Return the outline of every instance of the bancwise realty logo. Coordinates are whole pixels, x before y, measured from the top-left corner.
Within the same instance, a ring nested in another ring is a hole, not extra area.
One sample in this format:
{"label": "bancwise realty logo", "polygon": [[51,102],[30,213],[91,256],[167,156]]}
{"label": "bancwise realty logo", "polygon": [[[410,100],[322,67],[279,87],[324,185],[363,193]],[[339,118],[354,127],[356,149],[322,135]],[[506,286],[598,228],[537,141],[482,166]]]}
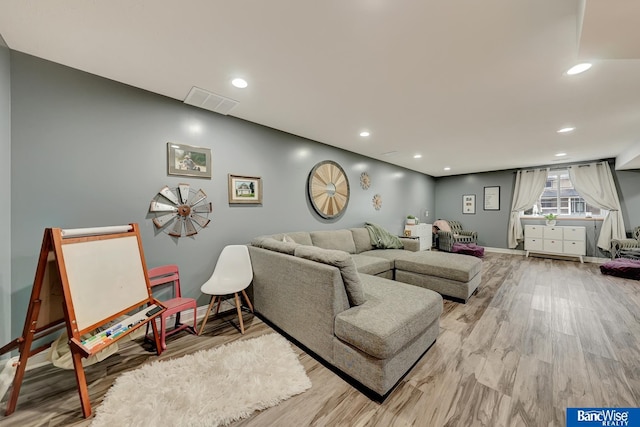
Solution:
{"label": "bancwise realty logo", "polygon": [[603,427],[608,427],[612,426],[621,427],[640,427],[640,408],[567,408],[566,423],[566,427],[590,427],[594,426]]}

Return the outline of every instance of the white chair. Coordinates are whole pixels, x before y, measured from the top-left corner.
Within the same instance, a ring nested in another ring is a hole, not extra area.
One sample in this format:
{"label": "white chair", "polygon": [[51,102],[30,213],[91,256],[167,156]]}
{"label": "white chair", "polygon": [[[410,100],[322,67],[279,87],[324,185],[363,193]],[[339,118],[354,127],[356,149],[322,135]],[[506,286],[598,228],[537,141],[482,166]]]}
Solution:
{"label": "white chair", "polygon": [[216,301],[218,302],[215,314],[218,314],[223,296],[234,294],[237,311],[240,325],[241,333],[244,334],[244,327],[240,299],[238,293],[241,292],[245,299],[252,313],[253,307],[245,291],[250,284],[253,278],[252,267],[247,246],[243,245],[229,245],[224,248],[217,262],[214,270],[210,279],[201,286],[201,291],[212,296],[201,327],[198,335],[201,335],[203,331],[213,305]]}

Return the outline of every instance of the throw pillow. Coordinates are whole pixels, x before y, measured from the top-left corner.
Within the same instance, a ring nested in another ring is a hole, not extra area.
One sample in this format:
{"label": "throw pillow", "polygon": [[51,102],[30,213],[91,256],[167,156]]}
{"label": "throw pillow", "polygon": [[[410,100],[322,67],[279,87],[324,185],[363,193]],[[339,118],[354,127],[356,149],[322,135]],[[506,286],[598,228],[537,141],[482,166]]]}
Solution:
{"label": "throw pillow", "polygon": [[296,247],[299,246],[296,242],[293,243],[280,241],[269,237],[261,237],[254,239],[251,243],[252,246],[256,246],[265,249],[283,253],[289,255],[293,255]]}
{"label": "throw pillow", "polygon": [[291,243],[295,243],[295,242],[292,238],[285,234],[282,241],[284,242]]}
{"label": "throw pillow", "polygon": [[437,227],[439,230],[447,232],[451,232],[452,231],[450,226],[448,222],[445,220],[436,220],[433,224],[433,226]]}
{"label": "throw pillow", "polygon": [[295,256],[317,262],[338,267],[342,277],[349,302],[351,306],[362,305],[365,301],[364,290],[354,262],[352,258],[348,253],[338,250],[329,250],[311,246],[301,245],[295,249]]}

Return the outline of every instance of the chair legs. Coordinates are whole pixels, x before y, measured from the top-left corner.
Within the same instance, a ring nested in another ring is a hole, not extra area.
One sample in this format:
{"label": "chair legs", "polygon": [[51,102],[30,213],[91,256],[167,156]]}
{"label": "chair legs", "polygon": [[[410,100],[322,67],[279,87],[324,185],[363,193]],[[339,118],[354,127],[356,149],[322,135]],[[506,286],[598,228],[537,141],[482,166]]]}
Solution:
{"label": "chair legs", "polygon": [[241,334],[244,334],[243,316],[242,316],[240,299],[237,292],[234,295],[239,321],[240,324]]}
{"label": "chair legs", "polygon": [[[212,295],[205,315],[199,333],[198,331],[198,335],[201,335],[203,331],[209,316],[211,310],[214,303],[215,303],[216,299],[220,298],[221,297],[217,296]],[[217,315],[220,305],[220,303],[218,303],[218,308],[216,309],[216,313]]]}
{"label": "chair legs", "polygon": [[[211,309],[217,300],[217,305],[215,313],[216,316],[219,312],[222,299],[222,296],[212,295],[211,299],[198,334],[201,335],[203,331],[209,316]],[[241,333],[244,334],[244,329],[243,318],[241,310],[241,301],[239,296],[237,292],[233,294],[234,296],[240,327]],[[254,308],[244,289],[241,292],[252,313],[254,312]]]}

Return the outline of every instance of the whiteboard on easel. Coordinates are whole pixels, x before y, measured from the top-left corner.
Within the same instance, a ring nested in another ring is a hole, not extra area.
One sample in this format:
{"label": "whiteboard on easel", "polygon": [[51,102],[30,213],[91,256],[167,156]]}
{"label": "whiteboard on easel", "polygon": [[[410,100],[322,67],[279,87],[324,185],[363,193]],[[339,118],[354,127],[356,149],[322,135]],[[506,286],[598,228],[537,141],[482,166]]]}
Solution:
{"label": "whiteboard on easel", "polygon": [[63,244],[62,249],[73,307],[78,330],[83,330],[100,322],[125,308],[141,304],[150,300],[137,237],[133,235],[128,237],[85,241]]}

